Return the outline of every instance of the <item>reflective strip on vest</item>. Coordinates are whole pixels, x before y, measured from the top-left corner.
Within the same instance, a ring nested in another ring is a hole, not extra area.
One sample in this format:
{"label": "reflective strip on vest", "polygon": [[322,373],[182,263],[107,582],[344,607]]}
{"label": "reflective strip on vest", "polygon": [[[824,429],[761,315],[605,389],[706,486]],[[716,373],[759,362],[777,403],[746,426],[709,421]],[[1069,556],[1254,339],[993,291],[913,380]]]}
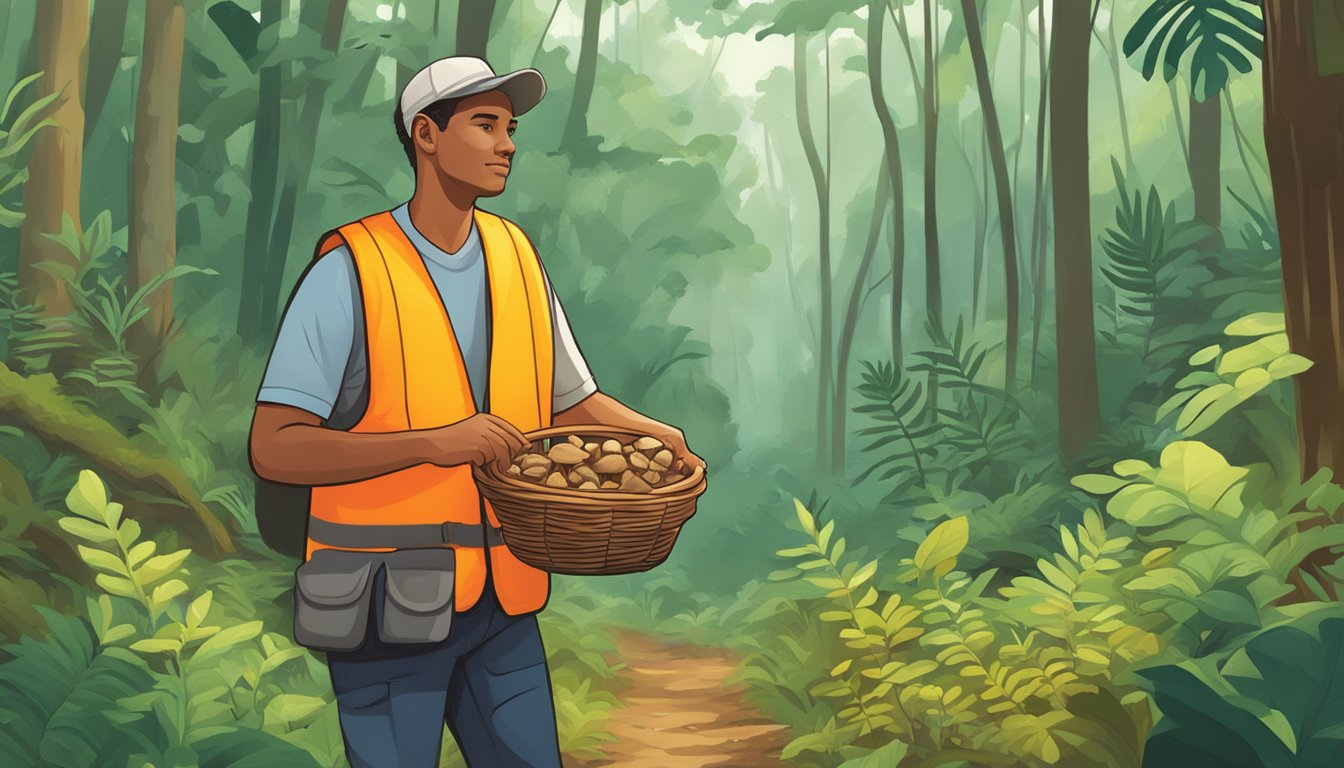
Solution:
{"label": "reflective strip on vest", "polygon": [[[460,349],[442,300],[420,256],[391,215],[385,211],[341,227],[320,240],[317,257],[344,243],[350,250],[358,278],[365,320],[368,367],[368,405],[351,432],[388,432],[442,427],[477,413]],[[476,208],[474,217],[482,242],[490,293],[489,410],[524,432],[550,426],[553,377],[552,317],[543,274],[535,249],[516,224]],[[481,498],[468,464],[448,467],[422,464],[361,481],[313,488],[309,512],[314,518],[343,525],[481,524]],[[496,594],[505,612],[514,615],[540,610],[549,595],[549,574],[520,562],[502,543],[488,547]],[[469,609],[482,595],[486,570],[486,549],[458,546],[455,600],[458,611]],[[500,525],[488,501],[485,514],[492,528]],[[305,558],[325,546],[309,538]]]}

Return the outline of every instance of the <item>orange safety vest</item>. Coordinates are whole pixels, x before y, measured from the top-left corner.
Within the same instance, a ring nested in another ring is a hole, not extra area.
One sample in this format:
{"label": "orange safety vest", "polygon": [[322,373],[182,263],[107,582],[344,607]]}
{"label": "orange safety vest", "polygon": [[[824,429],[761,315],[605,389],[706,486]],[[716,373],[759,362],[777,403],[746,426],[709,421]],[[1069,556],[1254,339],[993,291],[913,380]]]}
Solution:
{"label": "orange safety vest", "polygon": [[[321,238],[317,258],[344,243],[350,249],[357,273],[365,319],[368,366],[368,405],[362,417],[349,431],[375,433],[435,428],[455,423],[477,413],[462,355],[442,300],[419,254],[389,212],[381,212],[341,227]],[[489,410],[524,432],[550,426],[552,415],[553,338],[550,305],[540,262],[531,242],[515,223],[476,208],[473,218],[482,239],[490,296]],[[470,465],[440,466],[424,463],[361,481],[313,487],[309,512],[314,518],[344,525],[454,523],[481,524],[480,497]],[[487,549],[498,601],[510,616],[537,611],[545,605],[549,592],[549,573],[522,563],[504,544],[484,547],[456,547],[455,607],[462,612],[476,603],[484,589]],[[490,527],[501,525],[488,501],[484,503]],[[307,539],[305,559],[326,545]]]}

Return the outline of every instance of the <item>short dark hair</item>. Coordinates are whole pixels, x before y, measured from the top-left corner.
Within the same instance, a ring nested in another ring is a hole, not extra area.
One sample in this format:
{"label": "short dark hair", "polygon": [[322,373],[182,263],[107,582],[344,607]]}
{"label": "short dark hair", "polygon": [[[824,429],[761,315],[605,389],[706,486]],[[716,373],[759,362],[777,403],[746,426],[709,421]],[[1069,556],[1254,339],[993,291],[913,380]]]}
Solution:
{"label": "short dark hair", "polygon": [[[449,98],[433,102],[416,114],[423,113],[433,121],[441,131],[446,129],[449,119],[454,113],[461,98]],[[395,108],[394,119],[396,134],[402,145],[413,171],[416,167],[416,157],[415,148],[406,128],[401,105],[399,99]]]}

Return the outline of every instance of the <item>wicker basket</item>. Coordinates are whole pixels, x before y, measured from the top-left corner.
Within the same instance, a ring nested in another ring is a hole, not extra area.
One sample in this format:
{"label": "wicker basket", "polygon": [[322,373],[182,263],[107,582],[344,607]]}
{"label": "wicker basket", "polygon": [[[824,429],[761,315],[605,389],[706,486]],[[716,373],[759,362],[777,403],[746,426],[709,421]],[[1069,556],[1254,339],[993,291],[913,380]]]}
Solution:
{"label": "wicker basket", "polygon": [[[584,575],[623,574],[649,570],[667,559],[683,524],[694,514],[697,499],[708,486],[703,469],[696,467],[682,481],[644,493],[552,488],[499,472],[493,465],[473,468],[479,489],[492,506],[500,522],[505,543],[518,558],[529,565],[552,573]],[[534,443],[575,434],[590,442],[612,438],[627,441],[643,433],[614,426],[574,425],[536,430],[525,434]]]}

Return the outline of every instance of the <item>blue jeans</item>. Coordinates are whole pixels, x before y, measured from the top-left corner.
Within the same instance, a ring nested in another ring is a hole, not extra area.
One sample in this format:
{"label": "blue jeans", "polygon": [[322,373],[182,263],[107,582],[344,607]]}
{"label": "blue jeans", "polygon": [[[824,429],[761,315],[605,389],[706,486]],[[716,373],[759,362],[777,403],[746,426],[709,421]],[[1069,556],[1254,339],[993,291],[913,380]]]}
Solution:
{"label": "blue jeans", "polygon": [[372,585],[373,608],[365,644],[353,651],[327,654],[347,756],[353,768],[433,768],[438,765],[443,723],[448,725],[470,768],[557,768],[561,767],[551,687],[536,615],[509,616],[501,609],[489,579],[478,602],[465,612],[456,613],[448,636],[442,643],[385,645],[378,637],[386,575],[380,568]]}

